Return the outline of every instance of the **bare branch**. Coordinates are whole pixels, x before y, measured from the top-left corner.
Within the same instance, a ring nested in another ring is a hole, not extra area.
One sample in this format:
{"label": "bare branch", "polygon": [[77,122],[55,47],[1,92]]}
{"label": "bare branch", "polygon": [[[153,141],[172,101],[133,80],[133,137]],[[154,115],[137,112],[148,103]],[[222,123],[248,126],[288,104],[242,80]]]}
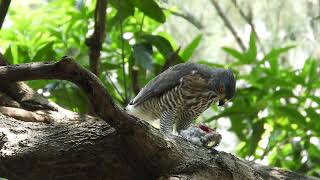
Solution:
{"label": "bare branch", "polygon": [[242,50],[243,51],[247,50],[246,49],[246,48],[243,43],[241,39],[234,28],[233,27],[228,18],[226,17],[218,3],[217,4],[216,0],[210,0],[211,4],[212,3],[216,10],[218,14],[223,21],[226,26],[230,31],[234,37],[236,41]]}
{"label": "bare branch", "polygon": [[164,64],[162,68],[162,71],[164,71],[169,68],[169,67],[182,62],[182,60],[180,56],[179,57],[179,53],[181,48],[180,46],[177,50],[169,54],[168,57],[167,56]]}
{"label": "bare branch", "polygon": [[122,70],[123,82],[125,98],[124,100],[125,104],[127,104],[129,100],[128,95],[127,83],[126,79],[125,66],[125,51],[123,34],[124,32],[123,33],[122,17],[121,17],[119,22],[120,32],[121,36],[120,34],[121,46],[121,54],[122,66]]}
{"label": "bare branch", "polygon": [[[2,91],[8,95],[8,96],[17,101],[21,104],[24,109],[31,110],[45,109],[56,110],[56,107],[55,107],[49,103],[48,104],[48,100],[35,92],[28,86],[23,82],[15,82],[13,83],[5,84],[1,84],[0,89]],[[8,61],[7,61],[4,56],[0,51],[0,66],[4,66],[9,65]]]}
{"label": "bare branch", "polygon": [[[55,79],[68,80],[76,84],[83,89],[88,96],[96,111],[102,113],[106,118],[110,118],[109,114],[114,114],[112,113],[118,110],[115,107],[111,97],[105,90],[102,84],[95,75],[86,70],[82,68],[70,58],[64,58],[63,60],[57,63],[38,63],[26,64],[11,66],[4,66],[0,67],[0,84],[5,84],[13,82],[20,81],[42,79]],[[119,124],[115,122],[114,125]]]}
{"label": "bare branch", "polygon": [[96,5],[94,21],[95,21],[94,26],[94,31],[92,35],[87,40],[86,38],[86,43],[90,50],[90,60],[89,62],[91,71],[96,75],[100,74],[99,73],[99,64],[100,52],[102,48],[102,44],[104,40],[105,36],[105,26],[106,16],[107,0],[97,0]]}
{"label": "bare branch", "polygon": [[193,14],[186,12],[187,13],[182,13],[171,10],[166,8],[162,8],[162,9],[167,11],[176,16],[180,17],[184,19],[190,23],[198,29],[200,30],[204,28],[204,25],[197,19],[196,18]]}
{"label": "bare branch", "polygon": [[42,122],[49,123],[48,119],[47,119],[43,116],[38,114],[35,112],[30,111],[19,108],[12,107],[8,107],[0,106],[0,112],[5,115],[13,118],[18,119],[22,121],[29,122]]}
{"label": "bare branch", "polygon": [[264,47],[256,31],[256,29],[254,25],[253,21],[252,17],[253,18],[252,12],[250,12],[253,10],[249,9],[250,13],[247,15],[245,14],[239,5],[238,6],[237,0],[232,0],[232,2],[238,11],[241,16],[250,26],[253,33],[254,33],[257,40],[261,48],[262,52],[264,52]]}
{"label": "bare branch", "polygon": [[119,89],[113,81],[111,77],[110,76],[109,72],[105,72],[107,73],[105,74],[107,79],[108,79],[108,81],[113,88],[114,88],[117,93],[121,98],[121,102],[126,98],[122,96],[122,94]]}
{"label": "bare branch", "polygon": [[140,91],[140,89],[138,79],[139,81],[138,75],[139,71],[134,67],[131,64],[130,68],[131,72],[130,72],[131,74],[131,78],[133,92],[135,93],[136,96]]}

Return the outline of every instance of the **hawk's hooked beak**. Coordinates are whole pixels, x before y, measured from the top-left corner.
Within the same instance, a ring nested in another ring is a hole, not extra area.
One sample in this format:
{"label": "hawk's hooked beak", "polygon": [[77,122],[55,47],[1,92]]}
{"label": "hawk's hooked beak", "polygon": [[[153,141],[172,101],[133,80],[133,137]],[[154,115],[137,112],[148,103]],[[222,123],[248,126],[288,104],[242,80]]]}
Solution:
{"label": "hawk's hooked beak", "polygon": [[219,100],[219,102],[218,106],[223,106],[228,100],[226,98],[224,99]]}

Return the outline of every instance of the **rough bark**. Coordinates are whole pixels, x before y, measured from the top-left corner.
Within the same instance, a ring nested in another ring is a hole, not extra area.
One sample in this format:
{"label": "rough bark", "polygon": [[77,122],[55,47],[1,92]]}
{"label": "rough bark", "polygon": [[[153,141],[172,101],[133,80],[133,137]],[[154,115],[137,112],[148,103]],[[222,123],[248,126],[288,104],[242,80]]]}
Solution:
{"label": "rough bark", "polygon": [[[12,83],[0,83],[0,106],[1,106],[5,105],[2,103],[7,102],[9,101],[1,101],[1,97],[5,97],[4,94],[8,96],[6,97],[12,99],[11,103],[15,103],[17,105],[12,105],[9,107],[20,107],[29,110],[47,109],[56,110],[56,107],[45,98],[41,96],[35,92],[28,86],[23,82],[14,82]],[[0,54],[0,66],[4,66],[9,65],[4,56],[1,52]]]}
{"label": "rough bark", "polygon": [[83,179],[112,179],[116,176],[116,179],[129,179],[143,176],[142,172],[135,171],[129,166],[125,151],[121,150],[122,147],[120,138],[113,128],[103,121],[86,116],[82,116],[74,117],[68,121],[63,120],[48,125],[41,123],[30,123],[22,122],[0,115],[0,124],[2,135],[2,139],[0,145],[1,150],[0,177],[7,177],[10,179],[68,179],[72,178]]}
{"label": "rough bark", "polygon": [[32,179],[68,179],[72,178],[83,179],[165,179],[172,177],[199,179],[316,179],[280,169],[263,166],[242,160],[228,153],[209,150],[205,148],[195,146],[176,136],[165,137],[158,130],[143,122],[125,113],[114,104],[111,97],[93,74],[79,66],[76,62],[69,58],[64,58],[58,63],[34,63],[0,67],[0,85],[20,81],[40,79],[59,79],[71,81],[79,86],[87,95],[94,107],[97,114],[103,120],[93,119],[88,116],[83,116],[58,108],[54,110],[41,110],[47,117],[52,118],[51,124],[23,122],[12,119],[5,116],[0,116],[0,175],[13,179],[27,178]]}

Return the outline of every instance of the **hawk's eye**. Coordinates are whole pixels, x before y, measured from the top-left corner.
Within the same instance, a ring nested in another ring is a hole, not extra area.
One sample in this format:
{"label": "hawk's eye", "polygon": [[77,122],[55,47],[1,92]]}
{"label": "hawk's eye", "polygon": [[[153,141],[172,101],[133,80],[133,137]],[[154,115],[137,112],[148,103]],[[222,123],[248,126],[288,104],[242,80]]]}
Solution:
{"label": "hawk's eye", "polygon": [[225,89],[223,85],[219,85],[218,89],[219,93],[224,93]]}

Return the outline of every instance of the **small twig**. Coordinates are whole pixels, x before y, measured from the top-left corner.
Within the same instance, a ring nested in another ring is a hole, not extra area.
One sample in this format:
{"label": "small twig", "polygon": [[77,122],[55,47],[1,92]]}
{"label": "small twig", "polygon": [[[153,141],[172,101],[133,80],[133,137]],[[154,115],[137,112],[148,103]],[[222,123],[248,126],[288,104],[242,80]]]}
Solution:
{"label": "small twig", "polygon": [[127,84],[126,80],[125,67],[125,61],[124,46],[123,31],[122,23],[122,19],[120,16],[119,26],[120,24],[120,32],[121,36],[120,34],[121,42],[121,53],[122,65],[123,81],[125,96],[125,103],[128,103],[128,99]]}
{"label": "small twig", "polygon": [[125,97],[122,96],[122,94],[112,80],[108,73],[109,72],[106,72],[106,76],[108,79],[108,83],[109,81],[112,86],[122,99],[124,102],[125,98]]}
{"label": "small twig", "polygon": [[138,81],[138,71],[139,70],[135,69],[135,67],[131,66],[131,75],[132,87],[133,91],[135,94],[136,96],[140,91],[140,89]]}
{"label": "small twig", "polygon": [[[131,79],[132,89],[135,95],[137,95],[140,91],[139,80],[138,76],[139,76],[138,70],[134,68],[134,63],[129,63],[129,71],[131,75]],[[143,31],[143,27],[145,15],[143,15],[142,20],[141,18],[139,33],[139,38],[142,38]],[[134,58],[133,59],[134,61]]]}
{"label": "small twig", "polygon": [[179,52],[181,48],[180,46],[177,50],[169,54],[162,68],[162,72],[169,68],[171,66],[178,63],[182,62],[180,55],[179,57]]}
{"label": "small twig", "polygon": [[[135,69],[134,64],[134,62],[133,63],[129,63],[129,73],[130,73],[132,89],[135,95],[136,95],[140,92],[139,79],[139,74],[137,69]],[[142,20],[141,18],[139,33],[139,38],[142,38],[143,31],[143,27],[145,15],[143,15]],[[134,58],[132,58],[133,60],[134,61]]]}
{"label": "small twig", "polygon": [[[251,13],[250,13],[248,14],[250,15],[246,15],[239,5],[238,6],[237,0],[232,0],[232,2],[236,8],[243,19],[250,25],[251,29],[255,36],[261,48],[262,52],[265,52],[264,49],[263,45],[256,31],[256,29],[253,23],[252,17],[253,17]],[[253,10],[249,9],[250,11],[251,12]]]}
{"label": "small twig", "polygon": [[[278,34],[280,30],[281,18],[284,11],[283,10],[284,6],[285,8],[286,1],[280,1],[280,2],[279,6],[275,7],[277,8],[275,11],[276,22],[275,25],[275,32],[272,33],[277,34]],[[276,36],[272,36],[272,41],[275,42],[277,41],[278,37]],[[269,14],[269,13],[266,14],[269,16]],[[270,7],[267,8],[270,9]],[[270,18],[270,17],[267,17],[269,18]]]}
{"label": "small twig", "polygon": [[[86,44],[89,48],[89,58],[90,70],[97,76],[99,76],[99,69],[101,50],[105,35],[105,24],[106,16],[107,0],[97,0],[94,15],[94,31],[92,35],[88,38],[86,40]],[[89,114],[94,115],[94,111],[92,105],[89,105]]]}
{"label": "small twig", "polygon": [[1,29],[5,19],[6,15],[8,11],[9,6],[11,2],[11,0],[1,0],[0,3],[0,29]]}
{"label": "small twig", "polygon": [[184,19],[190,23],[198,29],[200,30],[204,28],[204,25],[191,14],[189,13],[185,14],[178,12],[165,8],[160,8],[167,11],[176,16],[180,17]]}
{"label": "small twig", "polygon": [[218,14],[221,18],[226,26],[230,31],[236,40],[236,41],[242,50],[243,51],[247,50],[246,49],[246,48],[243,43],[241,39],[237,33],[228,19],[223,12],[221,8],[217,2],[215,1],[217,0],[210,0],[210,1],[213,5],[217,11]]}
{"label": "small twig", "polygon": [[95,24],[94,25],[94,31],[92,35],[88,38],[86,40],[86,44],[89,48],[90,66],[91,71],[96,75],[100,74],[99,73],[99,63],[100,53],[104,39],[105,35],[105,24],[106,14],[107,0],[97,0],[96,5],[96,7],[94,17]]}
{"label": "small twig", "polygon": [[143,27],[145,15],[143,13],[143,16],[140,24],[139,35],[140,39],[142,37],[143,29]]}
{"label": "small twig", "polygon": [[27,122],[41,122],[50,123],[48,119],[44,116],[36,113],[36,112],[31,111],[19,108],[13,107],[0,106],[0,112],[5,115],[22,121]]}

